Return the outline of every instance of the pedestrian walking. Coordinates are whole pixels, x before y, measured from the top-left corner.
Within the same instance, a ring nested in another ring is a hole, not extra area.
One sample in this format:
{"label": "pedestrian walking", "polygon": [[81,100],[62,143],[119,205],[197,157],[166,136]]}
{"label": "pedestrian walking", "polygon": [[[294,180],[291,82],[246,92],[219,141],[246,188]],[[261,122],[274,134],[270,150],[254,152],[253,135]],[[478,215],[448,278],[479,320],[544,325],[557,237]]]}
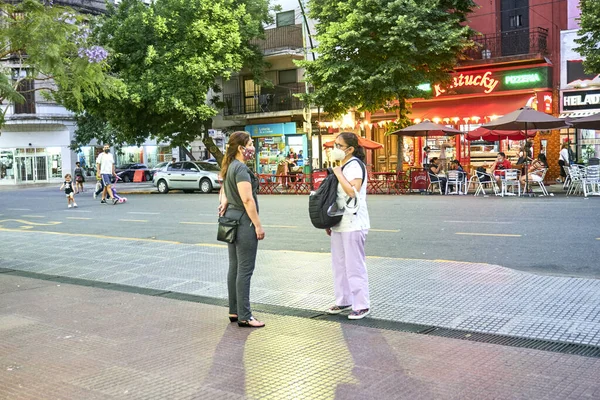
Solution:
{"label": "pedestrian walking", "polygon": [[561,147],[561,149],[559,153],[559,157],[558,164],[560,167],[560,178],[557,179],[557,183],[565,180],[567,175],[567,171],[565,170],[565,166],[569,166],[570,164],[569,153],[569,147],[568,143],[564,143]]}
{"label": "pedestrian walking", "polygon": [[252,139],[248,133],[243,131],[236,131],[230,137],[221,170],[221,175],[224,183],[219,196],[219,216],[224,216],[229,219],[238,221],[236,237],[234,243],[228,243],[229,264],[228,279],[229,317],[231,322],[237,322],[240,327],[256,328],[265,327],[264,323],[257,320],[253,317],[250,307],[250,284],[255,267],[258,245],[258,241],[264,239],[265,235],[259,216],[259,209],[257,196],[258,190],[258,180],[245,163],[254,159],[255,151]]}
{"label": "pedestrian walking", "polygon": [[74,189],[71,174],[66,174],[64,178],[65,179],[63,183],[60,187],[59,190],[64,190],[67,199],[68,207],[69,208],[73,207],[77,209],[77,205],[74,199]]}
{"label": "pedestrian walking", "polygon": [[75,180],[76,186],[75,194],[82,193],[84,192],[84,186],[83,184],[85,181],[83,168],[81,167],[80,162],[76,162],[76,167],[74,171]]}
{"label": "pedestrian walking", "polygon": [[101,203],[106,205],[106,197],[107,193],[112,202],[114,206],[118,201],[113,195],[111,188],[111,180],[112,176],[116,176],[115,165],[113,156],[110,152],[110,146],[106,143],[103,148],[103,153],[99,154],[96,161],[97,167],[97,179],[101,179],[104,186],[102,193],[102,198]]}
{"label": "pedestrian walking", "polygon": [[[365,244],[370,224],[366,200],[367,184],[364,173],[366,169],[364,165],[365,152],[363,147],[359,145],[357,136],[351,132],[342,132],[335,140],[335,147],[331,152],[331,156],[334,161],[341,161],[342,166],[335,167],[333,171],[338,179],[337,202],[338,209],[345,209],[340,223],[325,231],[331,236],[331,251],[334,282],[335,305],[325,311],[329,314],[338,314],[346,310],[352,310],[348,317],[350,319],[362,319],[370,313],[370,302],[368,276],[366,265]],[[347,199],[358,197],[358,209],[347,209]]]}

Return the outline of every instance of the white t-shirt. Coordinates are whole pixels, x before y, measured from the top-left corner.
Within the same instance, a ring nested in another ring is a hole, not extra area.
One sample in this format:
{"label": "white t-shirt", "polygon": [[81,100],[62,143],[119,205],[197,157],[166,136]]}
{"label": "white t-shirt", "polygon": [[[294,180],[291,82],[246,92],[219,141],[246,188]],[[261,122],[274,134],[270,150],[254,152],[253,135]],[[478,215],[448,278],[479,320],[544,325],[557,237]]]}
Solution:
{"label": "white t-shirt", "polygon": [[[366,200],[367,190],[367,175],[365,170],[365,175],[359,194],[359,211],[355,214],[348,211],[345,212],[339,224],[331,228],[333,232],[350,232],[370,229],[370,223]],[[363,179],[363,171],[360,164],[362,162],[357,158],[353,156],[345,165],[343,172],[344,177],[350,182],[356,179]],[[341,184],[338,184],[337,193],[337,201],[338,207],[343,208],[349,196],[344,191]]]}
{"label": "white t-shirt", "polygon": [[570,164],[569,161],[569,154],[568,149],[564,148],[566,149],[561,149],[559,157],[559,159],[564,161],[567,166]]}
{"label": "white t-shirt", "polygon": [[96,164],[100,164],[100,174],[112,174],[113,172],[114,159],[112,154],[110,153],[102,153],[97,156]]}

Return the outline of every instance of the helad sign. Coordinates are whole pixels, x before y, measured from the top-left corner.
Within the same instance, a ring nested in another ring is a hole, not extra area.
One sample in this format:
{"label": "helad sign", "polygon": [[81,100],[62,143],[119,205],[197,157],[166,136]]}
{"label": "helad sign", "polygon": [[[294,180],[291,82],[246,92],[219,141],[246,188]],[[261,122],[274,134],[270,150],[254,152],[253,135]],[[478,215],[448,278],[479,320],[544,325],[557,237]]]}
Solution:
{"label": "helad sign", "polygon": [[581,110],[596,109],[600,108],[600,90],[581,90],[577,91],[564,91],[562,94],[562,107],[563,111],[570,111]]}
{"label": "helad sign", "polygon": [[490,70],[457,73],[453,74],[451,84],[448,86],[423,84],[418,87],[424,91],[433,91],[433,97],[453,95],[474,94],[489,94],[517,90],[540,88],[551,88],[551,67],[535,67],[522,69],[498,71]]}

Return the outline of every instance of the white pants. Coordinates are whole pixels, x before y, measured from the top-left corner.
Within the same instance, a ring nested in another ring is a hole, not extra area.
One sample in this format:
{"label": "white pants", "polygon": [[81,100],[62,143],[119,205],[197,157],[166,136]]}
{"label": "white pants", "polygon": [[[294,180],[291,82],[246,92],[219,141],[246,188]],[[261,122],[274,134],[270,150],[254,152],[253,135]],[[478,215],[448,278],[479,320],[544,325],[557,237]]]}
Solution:
{"label": "white pants", "polygon": [[366,265],[365,245],[367,230],[362,231],[342,232],[331,232],[331,249],[334,284],[335,304],[339,306],[343,306],[352,305],[352,309],[356,311],[370,308],[368,277]]}

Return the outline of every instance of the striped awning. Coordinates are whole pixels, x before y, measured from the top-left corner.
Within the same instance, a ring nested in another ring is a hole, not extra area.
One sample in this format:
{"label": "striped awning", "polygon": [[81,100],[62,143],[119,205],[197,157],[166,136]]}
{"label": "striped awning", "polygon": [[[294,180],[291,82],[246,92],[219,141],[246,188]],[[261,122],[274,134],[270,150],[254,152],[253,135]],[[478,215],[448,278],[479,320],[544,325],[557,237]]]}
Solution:
{"label": "striped awning", "polygon": [[578,118],[585,117],[599,113],[600,113],[600,109],[594,109],[592,110],[584,110],[570,111],[566,111],[560,114],[558,118]]}

